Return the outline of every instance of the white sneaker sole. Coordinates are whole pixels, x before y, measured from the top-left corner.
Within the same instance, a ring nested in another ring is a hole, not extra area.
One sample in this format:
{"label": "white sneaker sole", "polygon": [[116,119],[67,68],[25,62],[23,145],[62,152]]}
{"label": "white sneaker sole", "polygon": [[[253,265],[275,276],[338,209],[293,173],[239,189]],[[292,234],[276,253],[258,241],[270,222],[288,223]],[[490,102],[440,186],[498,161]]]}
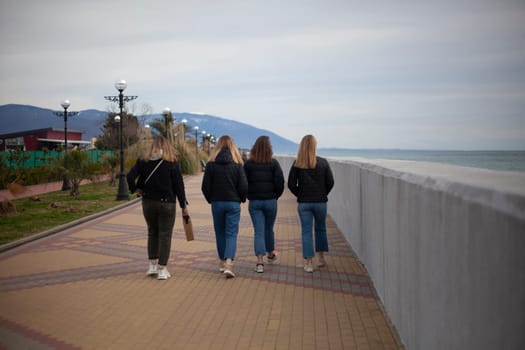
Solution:
{"label": "white sneaker sole", "polygon": [[166,279],[171,278],[171,274],[169,273],[163,275],[159,274],[157,277],[158,280],[168,280]]}
{"label": "white sneaker sole", "polygon": [[224,274],[226,277],[227,278],[234,278],[235,276],[235,274],[233,273],[234,272],[228,269],[225,269]]}

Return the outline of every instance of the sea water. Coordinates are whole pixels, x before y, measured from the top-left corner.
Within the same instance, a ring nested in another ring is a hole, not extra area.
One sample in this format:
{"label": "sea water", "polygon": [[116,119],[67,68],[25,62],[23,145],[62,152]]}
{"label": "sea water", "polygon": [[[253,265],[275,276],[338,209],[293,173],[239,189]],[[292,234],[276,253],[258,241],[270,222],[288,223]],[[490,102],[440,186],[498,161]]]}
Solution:
{"label": "sea water", "polygon": [[375,150],[367,149],[319,149],[318,154],[323,157],[351,158],[356,157],[374,159],[407,160],[443,163],[461,166],[504,171],[525,172],[525,151],[477,151],[433,150],[397,150],[379,149]]}

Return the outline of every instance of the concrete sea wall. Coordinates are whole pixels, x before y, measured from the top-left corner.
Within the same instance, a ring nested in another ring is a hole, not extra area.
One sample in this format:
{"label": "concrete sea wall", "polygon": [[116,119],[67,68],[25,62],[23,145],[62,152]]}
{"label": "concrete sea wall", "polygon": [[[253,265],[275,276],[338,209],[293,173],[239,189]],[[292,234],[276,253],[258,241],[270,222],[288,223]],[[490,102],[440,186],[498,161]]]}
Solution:
{"label": "concrete sea wall", "polygon": [[[525,174],[493,171],[420,162],[354,159],[345,161],[330,159],[330,165],[335,177],[335,186],[329,197],[328,211],[367,269],[389,316],[399,333],[407,349],[525,349]],[[293,157],[277,156],[287,178]]]}

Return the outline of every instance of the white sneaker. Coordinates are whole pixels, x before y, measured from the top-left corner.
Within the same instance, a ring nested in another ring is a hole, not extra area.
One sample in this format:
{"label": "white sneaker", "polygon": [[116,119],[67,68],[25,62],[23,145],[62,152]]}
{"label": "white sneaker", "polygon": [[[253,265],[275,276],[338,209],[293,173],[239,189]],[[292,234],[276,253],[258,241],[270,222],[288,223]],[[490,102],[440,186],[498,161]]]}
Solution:
{"label": "white sneaker", "polygon": [[222,260],[220,261],[219,272],[224,273],[225,269],[225,262],[226,261]]}
{"label": "white sneaker", "polygon": [[147,276],[157,275],[158,273],[158,264],[156,263],[151,262],[150,261],[149,266],[147,273]]}
{"label": "white sneaker", "polygon": [[165,280],[171,277],[171,275],[168,271],[166,267],[167,266],[159,266],[158,272],[158,276],[157,279],[160,280]]}
{"label": "white sneaker", "polygon": [[259,263],[256,265],[255,272],[259,273],[263,273],[264,271],[264,264]]}
{"label": "white sneaker", "polygon": [[225,268],[224,272],[223,272],[227,279],[228,278],[234,278],[235,276],[233,269],[231,265],[226,265]]}
{"label": "white sneaker", "polygon": [[314,270],[313,269],[312,265],[305,265],[304,267],[304,271],[308,273],[313,273]]}

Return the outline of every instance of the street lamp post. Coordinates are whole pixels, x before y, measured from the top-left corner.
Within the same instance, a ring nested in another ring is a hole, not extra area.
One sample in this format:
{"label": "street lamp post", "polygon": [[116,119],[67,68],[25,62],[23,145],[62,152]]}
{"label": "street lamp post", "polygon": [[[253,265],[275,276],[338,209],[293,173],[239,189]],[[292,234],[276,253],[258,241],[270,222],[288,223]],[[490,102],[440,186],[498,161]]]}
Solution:
{"label": "street lamp post", "polygon": [[195,136],[196,148],[196,154],[198,154],[198,131],[199,127],[197,126],[194,127],[195,132]]}
{"label": "street lamp post", "polygon": [[150,130],[150,126],[149,124],[145,124],[144,127],[144,135],[145,133],[144,138],[146,138],[144,139],[149,138],[151,132]]}
{"label": "street lamp post", "polygon": [[[61,104],[64,110],[64,112],[59,111],[54,114],[60,117],[63,117],[64,121],[64,145],[65,143],[64,152],[64,167],[67,171],[67,150],[68,146],[67,135],[67,121],[68,115],[71,117],[77,115],[79,112],[69,112],[69,114],[67,110],[70,105],[70,100],[64,100]],[[66,173],[63,177],[62,191],[69,190],[70,188],[70,184]]]}
{"label": "street lamp post", "polygon": [[120,80],[115,83],[115,87],[119,92],[119,96],[105,96],[104,99],[114,102],[118,102],[120,111],[119,116],[115,117],[115,121],[119,124],[119,134],[120,156],[120,165],[119,182],[118,191],[117,195],[116,200],[129,200],[129,195],[127,186],[126,177],[124,170],[124,161],[123,138],[123,132],[122,134],[123,126],[123,115],[124,103],[135,99],[139,96],[124,96],[123,93],[127,86],[126,80]]}
{"label": "street lamp post", "polygon": [[204,131],[201,132],[202,138],[201,146],[203,151],[205,151],[205,143],[206,133],[207,135],[206,131],[202,130]]}
{"label": "street lamp post", "polygon": [[183,131],[182,129],[183,140],[183,144],[185,143],[185,139],[186,127],[187,120],[186,119],[183,119],[181,120],[182,126]]}
{"label": "street lamp post", "polygon": [[175,120],[171,111],[170,108],[166,107],[163,111],[162,114],[164,118],[166,134],[165,135],[167,140],[173,145],[175,142],[174,128]]}
{"label": "street lamp post", "polygon": [[164,116],[165,132],[165,136],[168,140],[169,138],[169,120],[168,120],[171,111],[170,108],[166,107],[162,112],[163,118]]}

